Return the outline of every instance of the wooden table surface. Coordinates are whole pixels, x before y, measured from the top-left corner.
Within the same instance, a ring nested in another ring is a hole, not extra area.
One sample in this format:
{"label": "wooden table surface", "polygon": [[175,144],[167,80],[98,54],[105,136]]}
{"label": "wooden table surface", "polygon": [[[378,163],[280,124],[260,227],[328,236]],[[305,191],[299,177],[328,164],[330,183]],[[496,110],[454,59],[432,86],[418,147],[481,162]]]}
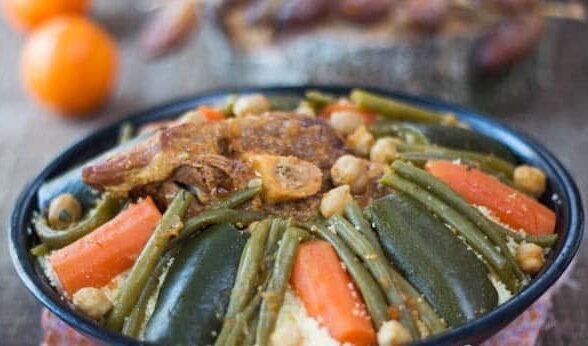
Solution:
{"label": "wooden table surface", "polygon": [[[21,89],[18,76],[18,56],[24,37],[0,22],[0,185],[0,219],[4,226],[8,224],[9,214],[17,195],[27,182],[62,149],[91,131],[127,114],[178,97],[216,88],[242,84],[236,78],[226,82],[210,74],[209,56],[196,35],[188,48],[158,62],[147,63],[141,57],[135,42],[139,22],[136,11],[129,11],[114,2],[98,1],[96,16],[116,36],[121,48],[121,75],[115,95],[110,102],[91,119],[83,121],[63,121],[30,103]],[[550,75],[546,89],[523,102],[527,106],[515,110],[495,105],[492,110],[496,116],[540,140],[555,153],[576,178],[585,200],[588,188],[588,26],[575,23],[561,23],[559,37],[553,54],[557,65],[555,71],[545,71]],[[40,306],[20,282],[12,268],[6,244],[0,248],[0,344],[9,345],[37,344],[40,340],[39,317]],[[543,345],[583,345],[588,339],[588,277],[588,256],[585,243],[576,261],[576,269],[572,276],[573,284],[561,289],[556,297],[553,318],[541,338]],[[0,232],[0,243],[5,244],[7,231]],[[317,82],[330,83],[329,78]]]}

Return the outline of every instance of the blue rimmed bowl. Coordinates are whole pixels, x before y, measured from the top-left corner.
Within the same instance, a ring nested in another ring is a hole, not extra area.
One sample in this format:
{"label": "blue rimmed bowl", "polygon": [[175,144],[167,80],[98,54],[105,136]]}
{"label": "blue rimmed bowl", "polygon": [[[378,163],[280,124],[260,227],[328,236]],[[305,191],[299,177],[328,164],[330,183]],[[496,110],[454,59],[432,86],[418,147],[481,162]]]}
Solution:
{"label": "blue rimmed bowl", "polygon": [[[541,168],[546,174],[549,180],[543,202],[557,213],[556,231],[560,237],[548,259],[547,266],[523,291],[494,310],[466,324],[420,342],[419,345],[474,344],[483,341],[510,323],[551,287],[571,263],[581,243],[584,227],[584,219],[582,201],[574,180],[557,159],[544,147],[532,139],[493,119],[457,106],[433,100],[395,92],[366,88],[375,92],[394,97],[416,105],[444,112],[452,112],[462,120],[470,124],[473,129],[498,140],[510,148],[519,160]],[[94,157],[115,145],[120,125],[127,121],[137,126],[154,121],[172,118],[201,104],[217,104],[223,102],[228,94],[254,92],[263,93],[284,104],[292,104],[304,94],[305,90],[315,89],[334,94],[347,95],[351,88],[336,86],[298,86],[294,87],[272,87],[217,91],[179,100],[132,115],[94,133],[72,145],[56,157],[21,193],[12,212],[9,227],[9,248],[14,266],[20,278],[32,294],[49,310],[80,332],[103,344],[137,344],[135,340],[107,330],[74,310],[51,285],[28,250],[39,242],[30,227],[32,217],[37,208],[37,192],[43,183]]]}

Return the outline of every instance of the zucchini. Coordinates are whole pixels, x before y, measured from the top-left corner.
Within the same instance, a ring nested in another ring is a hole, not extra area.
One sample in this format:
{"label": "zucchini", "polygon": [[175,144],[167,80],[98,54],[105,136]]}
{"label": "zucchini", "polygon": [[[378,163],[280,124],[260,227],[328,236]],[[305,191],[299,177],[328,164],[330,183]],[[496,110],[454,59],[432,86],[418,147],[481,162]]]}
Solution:
{"label": "zucchini", "polygon": [[511,163],[516,164],[517,160],[508,147],[496,140],[483,134],[470,130],[457,127],[438,125],[433,124],[401,123],[394,121],[380,121],[370,127],[370,131],[377,137],[390,136],[397,136],[406,141],[406,134],[413,132],[412,136],[419,133],[426,139],[427,143],[419,136],[417,137],[418,141],[414,143],[406,142],[410,144],[431,144],[454,149],[470,151],[494,155]]}
{"label": "zucchini", "polygon": [[144,332],[144,337],[146,341],[169,345],[209,345],[214,344],[215,336],[222,326],[223,316],[229,302],[230,295],[235,279],[241,255],[246,243],[248,235],[227,224],[220,224],[209,228],[198,236],[187,241],[171,266],[160,291],[157,303]]}
{"label": "zucchini", "polygon": [[366,210],[366,214],[376,229],[385,253],[406,278],[420,291],[441,317],[445,319],[449,326],[454,327],[465,323],[496,307],[498,303],[498,294],[488,277],[489,271],[482,261],[440,221],[431,214],[420,204],[409,197],[398,193],[393,193],[372,203]]}

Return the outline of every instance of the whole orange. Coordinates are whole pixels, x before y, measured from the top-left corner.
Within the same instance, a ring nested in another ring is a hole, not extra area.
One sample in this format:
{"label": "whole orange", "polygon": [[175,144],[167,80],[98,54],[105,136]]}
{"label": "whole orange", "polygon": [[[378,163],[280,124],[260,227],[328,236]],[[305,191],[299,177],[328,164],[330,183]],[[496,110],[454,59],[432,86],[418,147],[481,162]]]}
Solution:
{"label": "whole orange", "polygon": [[116,79],[118,64],[118,57],[117,46],[107,33],[99,26],[88,19],[80,16],[62,16],[48,21],[32,34],[25,43],[21,57],[21,75],[27,92],[44,105],[70,116],[93,110],[102,104],[109,95]]}
{"label": "whole orange", "polygon": [[87,11],[91,4],[91,0],[0,0],[2,5],[2,9],[7,20],[14,26],[23,30],[30,30],[36,27],[52,17],[65,14],[81,14]]}

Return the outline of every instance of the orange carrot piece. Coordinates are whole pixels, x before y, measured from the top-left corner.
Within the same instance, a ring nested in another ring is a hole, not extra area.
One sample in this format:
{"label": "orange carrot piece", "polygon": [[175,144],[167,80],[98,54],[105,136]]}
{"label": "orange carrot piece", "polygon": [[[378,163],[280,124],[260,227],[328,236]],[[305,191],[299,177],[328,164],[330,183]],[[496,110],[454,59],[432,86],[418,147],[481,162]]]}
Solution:
{"label": "orange carrot piece", "polygon": [[552,234],[555,229],[556,217],[554,212],[528,196],[502,183],[498,179],[479,170],[448,161],[429,161],[426,165],[426,170],[434,176],[447,184],[471,204],[486,207],[502,222],[517,230],[521,229],[532,235],[545,235]]}
{"label": "orange carrot piece", "polygon": [[291,279],[291,283],[296,293],[302,301],[309,315],[317,320],[326,327],[332,337],[342,343],[349,343],[359,346],[376,344],[376,334],[364,304],[349,275],[343,268],[334,248],[326,241],[318,240],[304,243],[298,247]]}
{"label": "orange carrot piece", "polygon": [[321,112],[320,116],[326,119],[330,117],[332,113],[342,111],[351,111],[356,113],[360,115],[363,119],[366,124],[372,124],[376,119],[376,114],[374,113],[363,111],[359,109],[356,105],[346,102],[338,102],[325,106]]}
{"label": "orange carrot piece", "polygon": [[109,283],[113,278],[131,267],[147,242],[162,216],[150,197],[148,197],[118,214],[115,218],[104,224],[92,232],[67,246],[56,251],[48,257],[48,261],[65,292],[71,296],[80,289],[84,287],[101,287]]}
{"label": "orange carrot piece", "polygon": [[223,120],[225,119],[225,115],[219,110],[213,107],[207,106],[201,106],[196,110],[199,112],[209,121],[218,121]]}

